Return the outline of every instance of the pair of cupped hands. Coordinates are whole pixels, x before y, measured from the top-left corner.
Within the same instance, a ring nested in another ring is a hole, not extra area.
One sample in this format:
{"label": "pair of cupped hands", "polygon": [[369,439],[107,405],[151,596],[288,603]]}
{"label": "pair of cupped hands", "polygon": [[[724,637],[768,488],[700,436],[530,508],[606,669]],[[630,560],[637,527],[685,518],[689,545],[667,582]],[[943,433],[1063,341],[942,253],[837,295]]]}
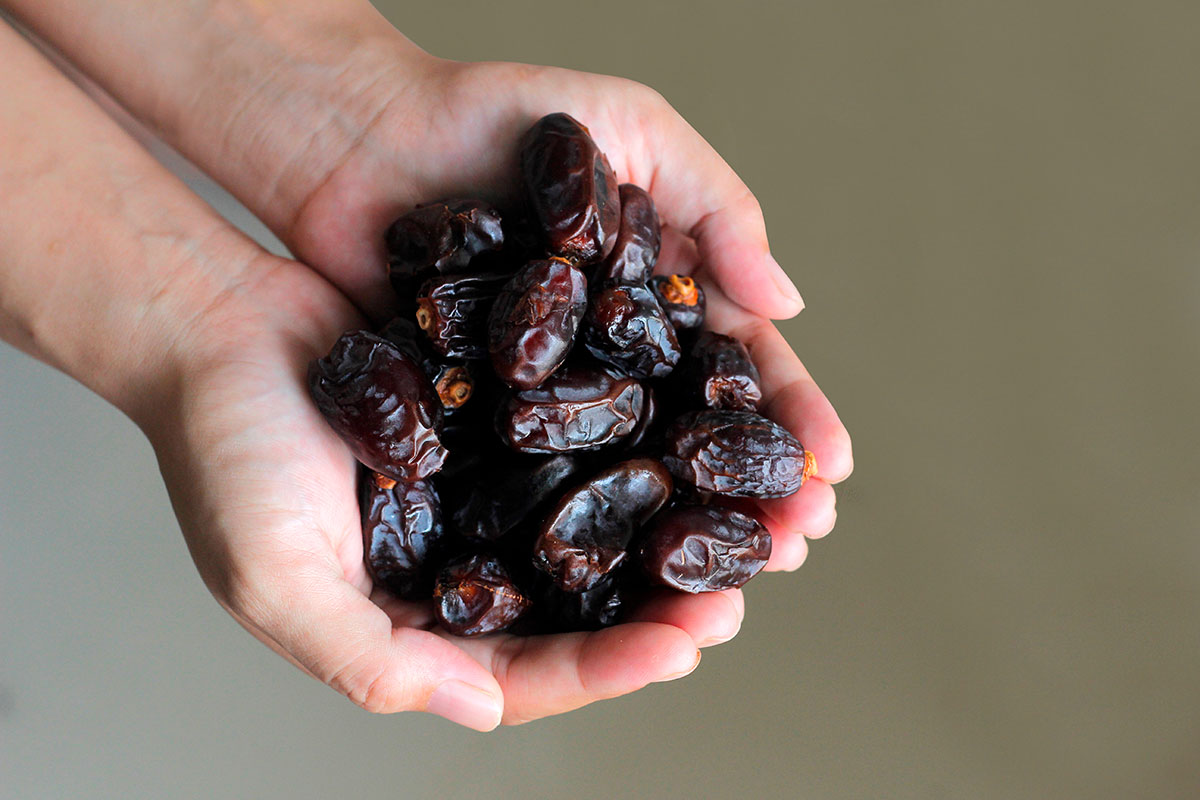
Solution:
{"label": "pair of cupped hands", "polygon": [[[256,213],[296,256],[296,261],[271,255],[216,218],[199,260],[239,262],[226,283],[171,345],[183,366],[168,391],[138,399],[133,416],[152,441],[188,546],[208,588],[235,620],[277,653],[371,712],[425,710],[479,730],[544,717],[686,675],[698,665],[701,648],[727,641],[739,631],[745,608],[740,589],[694,596],[664,592],[637,610],[632,620],[599,632],[523,637],[454,638],[434,627],[429,610],[375,590],[364,568],[355,461],[308,397],[303,378],[308,361],[324,354],[341,332],[384,322],[394,300],[386,278],[381,234],[392,219],[418,202],[457,196],[481,196],[500,204],[516,196],[518,138],[538,117],[563,110],[587,125],[619,177],[648,189],[663,221],[663,248],[656,272],[692,274],[708,293],[708,326],[744,340],[762,374],[765,414],[787,427],[816,457],[820,472],[792,497],[758,504],[774,541],[768,570],[792,571],[806,559],[806,539],[824,536],[835,523],[834,485],[852,471],[849,439],[834,410],[771,321],[799,313],[801,297],[770,253],[762,213],[752,193],[715,151],[656,92],[631,81],[558,69],[503,63],[461,63],[434,58],[382,30],[354,48],[353,70],[331,62],[291,75],[289,92],[258,91],[236,104],[240,131],[250,118],[261,137],[206,148],[195,139],[220,135],[201,119],[187,125],[189,93],[178,94],[179,110],[156,109],[150,124]],[[240,151],[253,167],[244,172],[213,154]],[[102,79],[120,97],[120,80]]]}

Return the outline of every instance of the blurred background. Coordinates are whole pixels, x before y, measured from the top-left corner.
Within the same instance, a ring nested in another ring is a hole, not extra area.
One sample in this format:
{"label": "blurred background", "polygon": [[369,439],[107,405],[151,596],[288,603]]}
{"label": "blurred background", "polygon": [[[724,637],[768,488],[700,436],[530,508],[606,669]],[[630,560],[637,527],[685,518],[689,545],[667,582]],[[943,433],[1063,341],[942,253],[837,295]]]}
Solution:
{"label": "blurred background", "polygon": [[[840,523],[797,573],[766,575],[747,587],[747,620],[735,641],[707,651],[691,677],[544,721],[483,736],[421,714],[373,717],[296,671],[244,633],[206,594],[179,535],[149,447],[129,422],[70,380],[8,348],[0,348],[0,789],[4,797],[398,797],[1180,798],[1200,795],[1200,444],[1195,413],[1200,409],[1200,6],[1192,2],[713,2],[670,0],[595,4],[465,0],[450,4],[377,3],[404,33],[428,50],[453,59],[529,61],[626,76],[657,87],[741,174],[763,204],[775,254],[803,291],[809,308],[783,328],[855,437],[856,473],[838,489]],[[234,202],[193,178],[194,185],[230,217],[261,233]]]}

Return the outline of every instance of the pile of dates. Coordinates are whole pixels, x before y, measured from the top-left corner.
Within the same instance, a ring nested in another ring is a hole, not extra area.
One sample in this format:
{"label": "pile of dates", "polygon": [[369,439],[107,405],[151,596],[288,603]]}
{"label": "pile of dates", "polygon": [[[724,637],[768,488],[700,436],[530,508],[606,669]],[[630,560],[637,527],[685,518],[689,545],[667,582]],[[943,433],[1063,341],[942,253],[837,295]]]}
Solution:
{"label": "pile of dates", "polygon": [[399,299],[398,316],[380,330],[347,332],[308,370],[309,389],[318,407],[362,465],[361,505],[366,567],[376,584],[408,600],[431,602],[443,629],[462,636],[592,629],[616,623],[655,585],[693,593],[740,587],[763,568],[771,551],[771,536],[742,499],[790,496],[815,470],[814,458],[788,431],[758,413],[761,380],[745,346],[735,338],[703,330],[705,293],[689,276],[652,274],[660,249],[660,223],[650,196],[636,185],[621,185],[584,125],[559,112],[538,121],[520,143],[523,209],[503,215],[485,201],[462,199],[423,204],[395,221],[386,232],[389,278]]}

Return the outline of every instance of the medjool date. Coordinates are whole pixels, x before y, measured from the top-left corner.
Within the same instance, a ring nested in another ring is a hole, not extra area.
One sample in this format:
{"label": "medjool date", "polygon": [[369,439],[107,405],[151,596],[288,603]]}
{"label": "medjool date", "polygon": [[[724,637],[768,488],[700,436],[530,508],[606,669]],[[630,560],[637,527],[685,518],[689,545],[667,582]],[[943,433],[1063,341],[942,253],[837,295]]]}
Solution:
{"label": "medjool date", "polygon": [[488,318],[493,304],[502,287],[509,281],[510,276],[499,274],[470,274],[442,276],[428,280],[422,286],[417,296],[416,320],[418,325],[426,334],[434,350],[443,357],[457,359],[482,359],[488,357]]}
{"label": "medjool date", "polygon": [[570,592],[585,591],[594,587],[626,558],[626,550],[635,531],[666,503],[672,492],[671,476],[661,462],[651,459],[634,459],[611,466],[564,496],[543,522],[534,549],[534,565],[551,576],[562,590]]}
{"label": "medjool date", "polygon": [[353,331],[341,335],[327,356],[311,363],[308,372],[310,394],[328,422],[347,444],[357,459],[371,469],[393,479],[406,481],[424,479],[441,468],[447,454],[439,439],[443,412],[441,403],[431,383],[418,365],[391,343],[366,331]]}
{"label": "medjool date", "polygon": [[594,449],[617,441],[633,431],[644,408],[644,390],[638,382],[630,378],[616,378],[604,372],[580,367],[567,367],[538,387],[513,393],[501,407],[496,418],[497,429],[502,439],[516,451],[528,453],[552,453]]}
{"label": "medjool date", "polygon": [[415,600],[428,595],[432,575],[429,564],[434,557],[443,537],[443,524],[438,495],[429,481],[398,482],[376,473],[370,473],[363,482],[361,504],[365,566],[375,583],[406,599]]}
{"label": "medjool date", "polygon": [[689,362],[686,370],[691,389],[708,408],[748,411],[756,411],[762,398],[759,373],[753,362],[747,349],[741,341],[733,337],[707,331],[699,334],[689,354]]}
{"label": "medjool date", "polygon": [[460,536],[486,540],[496,540],[515,528],[528,518],[532,512],[548,500],[576,474],[579,464],[572,456],[558,455],[530,463],[487,464],[488,481],[479,483],[466,501],[454,510],[453,515],[456,530]]}
{"label": "medjool date", "polygon": [[410,291],[414,284],[434,274],[446,274],[463,271],[476,256],[486,252],[499,250],[505,241],[500,213],[482,200],[460,199],[419,205],[394,221],[385,234],[389,265],[389,276],[398,291]]}
{"label": "medjool date", "polygon": [[771,551],[771,536],[763,525],[748,515],[723,507],[690,505],[672,508],[655,517],[640,549],[640,557],[644,573],[657,583],[688,593],[713,592],[742,586],[765,566]]}
{"label": "medjool date", "polygon": [[667,447],[664,461],[674,477],[703,491],[736,496],[774,498],[792,495],[816,469],[815,458],[783,427],[755,413],[742,411],[706,410],[686,413],[678,418],[667,431]]}
{"label": "medjool date", "polygon": [[685,331],[699,329],[705,320],[706,302],[703,290],[691,277],[678,275],[658,275],[651,279],[650,286],[668,318],[678,333]]}
{"label": "medjool date", "polygon": [[635,378],[664,377],[673,370],[681,355],[679,344],[674,330],[652,292],[643,286],[628,286],[612,285],[601,289],[592,296],[583,326],[583,341],[588,351],[596,358]]}
{"label": "medjool date", "polygon": [[642,286],[649,280],[661,249],[661,236],[660,223],[653,201],[645,190],[633,184],[624,184],[619,187],[620,209],[620,223],[613,250],[605,260],[595,268],[595,276],[598,283],[610,282],[623,285]]}
{"label": "medjool date", "polygon": [[594,263],[606,257],[614,247],[620,222],[620,201],[616,177],[607,159],[597,146],[586,127],[564,112],[544,116],[526,133],[521,150],[521,170],[526,189],[528,205],[541,226],[547,251],[579,265]]}
{"label": "medjool date", "polygon": [[484,635],[504,630],[519,618],[530,606],[530,599],[514,582],[508,570],[493,556],[481,553],[462,557],[447,564],[438,574],[433,593],[435,615],[442,626],[451,634],[467,637]]}
{"label": "medjool date", "polygon": [[570,351],[580,322],[587,308],[587,282],[582,272],[563,260],[551,259],[531,262],[523,268],[504,286],[492,307],[488,324],[490,360],[497,375],[510,386],[520,389],[535,388],[561,366]]}

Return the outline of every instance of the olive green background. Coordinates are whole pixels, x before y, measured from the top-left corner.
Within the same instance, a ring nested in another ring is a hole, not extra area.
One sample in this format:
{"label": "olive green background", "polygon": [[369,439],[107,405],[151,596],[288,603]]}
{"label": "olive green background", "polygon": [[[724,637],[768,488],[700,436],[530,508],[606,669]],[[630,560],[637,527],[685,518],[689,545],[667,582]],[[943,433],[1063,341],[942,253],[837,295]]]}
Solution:
{"label": "olive green background", "polygon": [[[300,674],[249,637],[208,598],[186,555],[148,446],[122,417],[67,379],[9,349],[0,349],[0,794],[15,797],[347,797],[1187,798],[1200,793],[1200,445],[1195,416],[1200,406],[1200,6],[1194,2],[659,2],[551,3],[462,0],[452,3],[380,3],[397,25],[427,50],[453,58],[522,60],[625,75],[657,87],[742,175],[763,204],[775,254],[803,290],[809,309],[782,326],[854,435],[857,470],[839,490],[839,525],[795,574],[765,576],[748,587],[746,624],[735,641],[707,651],[693,676],[548,720],[483,736],[420,714],[373,718]],[[245,214],[198,183],[231,216]]]}

